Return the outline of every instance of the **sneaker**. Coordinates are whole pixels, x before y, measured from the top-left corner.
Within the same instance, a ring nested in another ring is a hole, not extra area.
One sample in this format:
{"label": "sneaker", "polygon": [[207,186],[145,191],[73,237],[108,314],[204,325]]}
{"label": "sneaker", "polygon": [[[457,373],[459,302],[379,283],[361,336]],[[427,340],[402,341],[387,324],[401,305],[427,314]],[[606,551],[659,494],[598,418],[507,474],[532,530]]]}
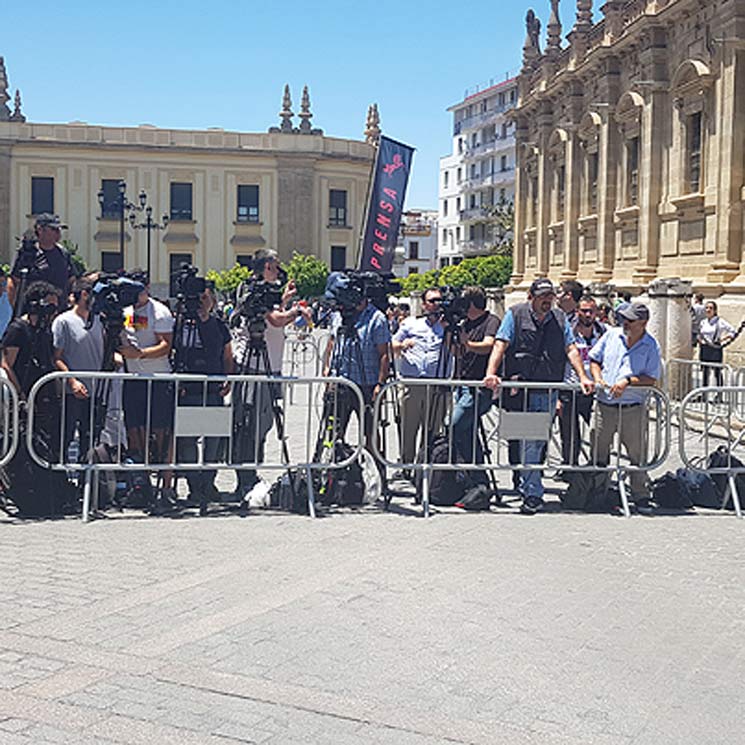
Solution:
{"label": "sneaker", "polygon": [[543,502],[542,498],[535,496],[525,496],[520,507],[520,513],[528,515],[535,515],[543,506]]}
{"label": "sneaker", "polygon": [[654,512],[654,507],[651,502],[648,498],[639,498],[634,500],[636,512],[642,515],[652,515]]}

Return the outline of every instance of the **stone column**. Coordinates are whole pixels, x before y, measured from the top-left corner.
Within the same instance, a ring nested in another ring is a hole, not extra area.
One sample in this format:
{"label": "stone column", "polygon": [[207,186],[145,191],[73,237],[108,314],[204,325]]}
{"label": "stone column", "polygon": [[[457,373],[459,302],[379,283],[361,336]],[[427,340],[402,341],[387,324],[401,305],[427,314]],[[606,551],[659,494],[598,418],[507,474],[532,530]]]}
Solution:
{"label": "stone column", "polygon": [[523,118],[518,118],[515,134],[516,144],[516,176],[514,210],[515,220],[513,242],[513,271],[510,283],[514,286],[518,286],[523,280],[525,273],[525,249],[524,234],[528,224],[528,212],[530,208],[529,185],[529,176],[526,169],[528,131]]}
{"label": "stone column", "polygon": [[409,300],[410,308],[410,314],[413,319],[420,316],[422,312],[422,301],[423,291],[415,291],[411,293]]}
{"label": "stone column", "polygon": [[499,288],[486,288],[487,302],[487,310],[502,319],[504,318],[505,312],[505,297],[503,289]]}
{"label": "stone column", "polygon": [[526,277],[525,280],[531,280],[536,277],[548,276],[550,264],[550,244],[548,232],[548,226],[551,221],[553,193],[553,171],[548,153],[548,132],[544,127],[540,137],[538,160],[538,188],[539,192],[538,201],[536,233],[537,264],[533,277]]}
{"label": "stone column", "polygon": [[691,321],[689,309],[689,301],[692,294],[692,285],[691,281],[673,278],[655,280],[649,285],[647,293],[649,298],[650,319],[647,330],[659,343],[667,372],[666,389],[676,400],[690,389],[690,369],[678,366],[670,367],[669,362],[673,359],[692,360]]}
{"label": "stone column", "polygon": [[581,177],[583,166],[583,155],[576,132],[570,130],[566,153],[566,188],[564,226],[564,264],[561,274],[561,279],[576,279],[579,267],[579,241],[578,222],[581,211],[581,189],[583,181]]}
{"label": "stone column", "polygon": [[610,296],[614,290],[614,288],[612,284],[601,282],[591,282],[586,288],[586,292],[594,298],[598,305],[605,304],[610,304]]}
{"label": "stone column", "polygon": [[289,261],[294,250],[304,253],[313,253],[317,255],[328,248],[315,245],[318,232],[316,228],[317,200],[314,192],[315,176],[315,162],[307,158],[282,155],[277,157],[278,203],[277,244],[276,248],[282,261]]}
{"label": "stone column", "polygon": [[10,146],[0,146],[0,261],[10,263],[12,251],[11,230],[11,213],[10,208],[11,186],[11,150]]}

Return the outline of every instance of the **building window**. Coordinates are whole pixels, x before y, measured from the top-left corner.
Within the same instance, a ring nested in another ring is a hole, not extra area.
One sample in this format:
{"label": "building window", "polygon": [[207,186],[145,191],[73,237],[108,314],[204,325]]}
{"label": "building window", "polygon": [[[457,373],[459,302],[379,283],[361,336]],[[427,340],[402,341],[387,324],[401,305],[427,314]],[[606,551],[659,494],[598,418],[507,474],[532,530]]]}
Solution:
{"label": "building window", "polygon": [[448,188],[449,176],[449,172],[445,171],[443,175],[443,184],[444,188]]}
{"label": "building window", "polygon": [[561,221],[564,219],[565,205],[566,168],[563,163],[558,165],[556,171],[556,199],[557,221]]}
{"label": "building window", "polygon": [[447,217],[448,215],[448,200],[444,198],[443,203],[443,217]]}
{"label": "building window", "polygon": [[516,89],[515,91],[514,89],[510,91],[510,103],[515,103],[516,99]]}
{"label": "building window", "polygon": [[249,255],[236,255],[236,263],[240,266],[247,267],[251,268],[253,264],[253,256]]}
{"label": "building window", "polygon": [[341,190],[331,189],[329,193],[329,201],[330,207],[329,224],[332,226],[347,226],[347,190]]}
{"label": "building window", "polygon": [[503,172],[507,171],[508,167],[508,163],[507,156],[503,155],[502,157],[501,155],[500,168],[502,172]]}
{"label": "building window", "polygon": [[51,177],[32,177],[31,192],[32,214],[37,215],[43,213],[54,213],[54,179]]}
{"label": "building window", "polygon": [[508,135],[508,127],[506,123],[502,123],[501,133],[501,137],[502,139],[506,139]]}
{"label": "building window", "polygon": [[456,210],[459,214],[462,208],[462,201],[461,197],[457,197],[456,200]]}
{"label": "building window", "polygon": [[633,206],[638,204],[639,196],[639,167],[640,145],[640,138],[637,136],[628,140],[626,146],[626,155],[627,161],[626,178],[627,206]]}
{"label": "building window", "polygon": [[169,256],[169,275],[170,279],[169,288],[169,295],[174,298],[178,293],[178,286],[177,277],[183,264],[191,264],[193,260],[191,253],[171,253]]}
{"label": "building window", "polygon": [[456,240],[459,244],[461,240],[461,227],[459,226],[457,226],[456,231]]}
{"label": "building window", "polygon": [[104,219],[118,219],[121,213],[119,189],[119,179],[103,179],[101,183],[101,190],[103,197],[101,208],[101,217]]}
{"label": "building window", "polygon": [[170,185],[170,219],[173,221],[190,221],[193,219],[192,206],[192,183],[184,183],[172,182]]}
{"label": "building window", "polygon": [[469,196],[469,209],[473,209],[476,208],[477,204],[476,199],[476,194],[472,192]]}
{"label": "building window", "polygon": [[687,124],[688,156],[687,168],[688,172],[688,193],[700,193],[702,184],[702,153],[703,131],[703,121],[702,112],[699,111],[689,116]]}
{"label": "building window", "polygon": [[478,143],[478,136],[476,132],[474,132],[473,134],[472,132],[471,145],[473,148],[477,147]]}
{"label": "building window", "polygon": [[458,265],[462,262],[463,258],[463,257],[458,256],[454,256],[452,259],[452,265]]}
{"label": "building window", "polygon": [[343,271],[346,267],[346,246],[331,246],[331,271]]}
{"label": "building window", "polygon": [[459,185],[462,181],[462,168],[460,167],[458,167],[457,172],[457,182]]}
{"label": "building window", "polygon": [[441,269],[447,266],[448,266],[448,259],[446,258],[441,258],[439,263]]}
{"label": "building window", "polygon": [[237,188],[237,221],[242,222],[259,223],[259,185],[239,185]]}
{"label": "building window", "polygon": [[409,246],[409,253],[408,260],[419,260],[419,241],[410,241]]}
{"label": "building window", "polygon": [[498,97],[498,105],[503,108],[506,102],[505,95],[504,93],[500,93]]}
{"label": "building window", "polygon": [[458,152],[459,154],[463,154],[464,146],[462,137],[458,137]]}
{"label": "building window", "polygon": [[588,208],[590,214],[596,214],[598,209],[598,187],[599,165],[599,155],[596,151],[588,154],[587,166],[588,170],[587,176],[588,192]]}
{"label": "building window", "polygon": [[530,180],[530,227],[537,227],[538,205],[538,176],[533,176]]}
{"label": "building window", "polygon": [[121,263],[121,255],[119,252],[105,251],[101,251],[101,270],[105,273],[117,273],[122,268]]}
{"label": "building window", "polygon": [[470,175],[471,175],[471,179],[475,179],[477,176],[477,164],[473,163],[475,164],[471,164]]}
{"label": "building window", "polygon": [[420,272],[419,271],[418,267],[409,267],[408,269],[408,273],[409,275],[413,274],[417,274]]}

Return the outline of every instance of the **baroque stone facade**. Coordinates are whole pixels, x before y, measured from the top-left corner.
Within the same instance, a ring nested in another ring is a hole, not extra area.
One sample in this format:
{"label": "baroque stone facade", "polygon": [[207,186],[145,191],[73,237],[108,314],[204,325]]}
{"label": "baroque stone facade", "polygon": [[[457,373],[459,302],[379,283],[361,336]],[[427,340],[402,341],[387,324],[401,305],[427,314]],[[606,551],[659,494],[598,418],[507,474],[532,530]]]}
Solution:
{"label": "baroque stone facade", "polygon": [[593,0],[576,0],[576,21],[563,47],[557,0],[551,0],[547,46],[541,50],[540,22],[530,10],[515,113],[517,158],[515,266],[512,285],[522,290],[534,277],[571,278],[638,290],[659,277],[684,276],[710,296],[745,293],[743,270],[743,201],[745,197],[745,0],[608,0],[599,8],[600,18],[593,21]]}
{"label": "baroque stone facade", "polygon": [[[279,126],[257,133],[227,131],[216,127],[205,131],[161,129],[148,125],[129,127],[103,127],[80,122],[58,124],[27,121],[20,112],[20,96],[16,96],[16,113],[8,114],[8,94],[0,95],[0,262],[10,260],[18,237],[31,225],[37,212],[56,211],[70,227],[62,235],[78,245],[81,255],[91,267],[113,269],[119,259],[120,223],[117,209],[106,203],[121,179],[127,184],[127,199],[137,204],[140,191],[145,191],[155,219],[166,213],[170,220],[166,228],[152,235],[152,281],[163,286],[182,261],[191,261],[203,271],[231,267],[264,246],[276,249],[285,261],[294,250],[348,266],[354,263],[358,247],[379,126],[377,110],[368,119],[367,142],[328,137],[311,125],[310,98],[306,87],[301,98],[298,126],[294,126],[290,90],[285,88]],[[125,223],[125,268],[146,265],[146,231],[133,229]],[[5,92],[7,81],[0,57],[0,92]]]}

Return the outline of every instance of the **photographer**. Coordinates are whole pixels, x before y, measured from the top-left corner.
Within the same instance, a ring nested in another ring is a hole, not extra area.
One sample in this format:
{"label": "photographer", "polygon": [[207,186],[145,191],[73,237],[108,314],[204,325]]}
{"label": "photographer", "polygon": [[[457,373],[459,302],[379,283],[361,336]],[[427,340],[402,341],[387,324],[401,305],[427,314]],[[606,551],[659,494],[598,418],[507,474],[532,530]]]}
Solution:
{"label": "photographer", "polygon": [[34,383],[45,374],[55,369],[51,328],[52,320],[57,311],[60,293],[59,289],[47,282],[39,281],[29,285],[25,298],[25,314],[12,321],[8,327],[2,339],[2,366],[11,381],[21,397],[25,399]]}
{"label": "photographer", "polygon": [[[169,309],[164,304],[150,297],[149,275],[140,268],[128,273],[129,278],[142,283],[144,287],[135,304],[124,309],[125,336],[128,343],[120,348],[128,371],[140,375],[151,375],[171,372],[169,357],[172,347],[174,319]],[[148,450],[147,429],[151,430],[155,438],[156,454],[153,461],[162,462],[169,455],[168,434],[173,422],[173,393],[171,383],[160,381],[130,380],[125,380],[123,392],[124,416],[127,430],[128,448],[132,457],[144,460]],[[171,493],[171,472],[164,472],[164,489],[172,499],[176,496]]]}
{"label": "photographer", "polygon": [[[230,333],[226,324],[214,314],[216,303],[213,289],[208,285],[199,295],[199,302],[195,318],[185,320],[174,343],[178,348],[179,358],[183,361],[181,372],[218,376],[234,374],[234,364],[230,343]],[[229,393],[230,383],[208,383],[205,397],[203,383],[183,383],[179,395],[178,406],[223,406],[223,397]],[[187,471],[187,479],[192,497],[200,500],[200,513],[204,515],[208,501],[219,497],[214,481],[216,474],[214,469],[199,471]],[[197,457],[197,438],[179,438],[177,445],[178,460],[195,462]],[[206,437],[204,447],[204,460],[213,462],[217,459],[221,443],[221,438]]]}
{"label": "photographer", "polygon": [[[365,405],[365,421],[361,425],[364,429],[366,441],[370,443],[372,439],[372,404],[388,378],[389,368],[389,346],[391,337],[385,315],[360,292],[356,297],[357,302],[354,306],[334,313],[331,321],[330,336],[324,359],[323,376],[335,375],[351,381],[360,387]],[[339,428],[337,436],[344,437],[351,414],[355,407],[355,398],[347,388],[343,388],[338,392],[337,411]],[[356,342],[348,343],[335,356],[334,347],[342,332],[351,333]],[[339,279],[342,293],[346,278],[342,275]]]}
{"label": "photographer", "polygon": [[[75,281],[73,288],[74,307],[60,315],[54,321],[52,327],[55,365],[58,370],[65,372],[100,371],[104,358],[104,332],[99,318],[95,317],[88,328],[93,283],[90,278],[84,277]],[[77,427],[80,435],[80,454],[86,454],[90,447],[91,404],[95,391],[91,381],[84,378],[70,377],[65,380],[66,412],[64,448],[72,441]]]}
{"label": "photographer", "polygon": [[[393,354],[400,357],[399,371],[402,378],[425,379],[434,379],[446,371],[439,370],[445,330],[442,319],[442,293],[437,287],[425,290],[422,297],[423,317],[405,319],[392,341]],[[430,438],[438,434],[442,426],[444,415],[444,402],[441,396],[432,395],[436,392],[426,386],[406,386],[401,397],[402,417],[402,433],[401,458],[403,463],[415,463],[418,434],[427,426]],[[425,418],[429,410],[429,421]]]}
{"label": "photographer", "polygon": [[[487,298],[483,287],[472,286],[463,288],[462,294],[463,302],[467,304],[466,318],[454,343],[454,352],[456,356],[456,378],[465,381],[482,381],[485,375],[488,359],[494,345],[495,337],[500,324],[500,318],[486,310]],[[492,401],[491,393],[485,389],[463,386],[456,390],[451,422],[454,444],[464,461],[482,464],[484,455],[480,439],[475,433],[477,422],[490,408]],[[475,484],[488,484],[486,473],[476,469],[471,475]]]}
{"label": "photographer", "polygon": [[8,284],[8,296],[11,304],[15,304],[17,291],[22,275],[22,270],[28,269],[27,281],[31,283],[37,281],[46,281],[57,287],[62,293],[62,306],[67,308],[67,295],[76,273],[69,252],[59,242],[61,230],[67,228],[61,221],[58,215],[43,213],[37,217],[34,226],[36,241],[36,248],[32,255],[28,256],[22,248],[19,252],[13,266]]}

